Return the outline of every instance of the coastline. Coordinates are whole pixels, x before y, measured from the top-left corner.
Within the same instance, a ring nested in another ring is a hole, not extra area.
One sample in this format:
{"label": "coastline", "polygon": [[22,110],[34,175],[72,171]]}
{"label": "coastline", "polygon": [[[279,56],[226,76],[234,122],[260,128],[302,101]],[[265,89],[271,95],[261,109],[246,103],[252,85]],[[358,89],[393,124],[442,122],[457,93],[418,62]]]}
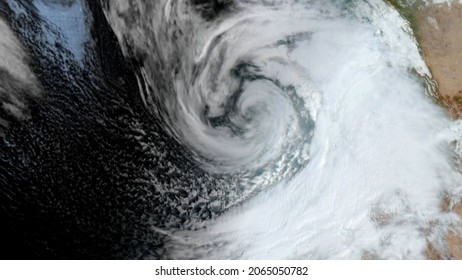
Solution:
{"label": "coastline", "polygon": [[[437,94],[438,102],[446,108],[451,118],[458,119],[462,117],[462,54],[461,50],[462,42],[462,4],[456,2],[449,4],[445,3],[429,4],[416,9],[415,18],[417,27],[414,31],[422,51],[423,58],[430,70],[437,85]],[[462,259],[462,236],[455,231],[449,233],[446,239],[447,249],[447,256],[436,250],[427,250],[427,256],[431,259],[442,259],[446,258],[455,259]],[[443,206],[443,210],[454,212],[462,218],[462,201],[455,205],[451,205],[448,200],[447,207]],[[429,244],[429,249],[433,246]]]}
{"label": "coastline", "polygon": [[449,5],[445,3],[425,5],[416,10],[415,17],[417,25],[415,29],[416,36],[422,51],[422,55],[433,76],[437,84],[437,91],[438,101],[447,109],[450,116],[457,119],[462,117],[462,54],[461,50],[462,42],[462,10],[462,4],[455,2]]}
{"label": "coastline", "polygon": [[[436,102],[445,108],[449,116],[453,119],[462,119],[462,3],[455,1],[448,3],[425,3],[421,1],[414,2],[413,4],[407,4],[402,1],[385,0],[391,5],[397,9],[409,22],[420,48],[422,56],[432,75],[432,79],[436,82]],[[438,260],[439,259],[462,259],[462,235],[459,229],[454,227],[448,234],[445,241],[445,247],[442,251],[429,241],[425,253],[428,259]],[[447,197],[442,200],[441,208],[445,212],[452,212],[458,215],[462,220],[462,202],[454,203]]]}

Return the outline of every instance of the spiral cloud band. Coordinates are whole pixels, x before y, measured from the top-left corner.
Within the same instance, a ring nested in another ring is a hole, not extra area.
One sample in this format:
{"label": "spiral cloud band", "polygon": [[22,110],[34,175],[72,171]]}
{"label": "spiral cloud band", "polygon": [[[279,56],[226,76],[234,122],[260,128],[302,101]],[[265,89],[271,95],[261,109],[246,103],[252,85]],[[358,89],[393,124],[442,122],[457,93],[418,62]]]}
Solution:
{"label": "spiral cloud band", "polygon": [[[421,56],[409,23],[387,2],[378,0],[337,1],[313,0],[298,1],[280,0],[177,1],[171,0],[148,1],[102,0],[101,5],[105,18],[115,35],[125,61],[130,62],[134,86],[125,93],[133,103],[120,106],[121,115],[111,115],[114,109],[98,109],[93,118],[97,127],[101,124],[108,132],[102,136],[95,130],[85,130],[91,139],[101,139],[95,147],[114,151],[100,156],[117,169],[103,167],[113,178],[126,178],[128,183],[115,184],[120,192],[130,203],[124,204],[118,199],[101,201],[94,209],[120,209],[114,214],[124,234],[124,246],[137,247],[127,256],[136,258],[215,259],[418,259],[425,258],[429,244],[443,254],[448,252],[445,239],[449,233],[460,231],[461,220],[455,214],[443,211],[441,205],[444,198],[455,204],[460,201],[462,179],[454,159],[460,149],[456,141],[461,135],[459,123],[449,119],[433,99],[434,90],[430,73]],[[90,64],[98,70],[90,70],[90,79],[106,81],[109,93],[127,85],[110,76],[98,77],[105,68],[87,57],[97,57],[98,49],[89,35],[82,35],[73,43],[64,46],[75,63],[73,78]],[[61,33],[77,28],[82,33],[94,33],[90,27],[98,18],[95,13],[76,27],[61,22]],[[106,107],[105,95],[95,95],[96,83],[89,86],[88,97],[83,97],[82,103],[92,100],[95,108]],[[66,10],[69,14],[96,9],[84,1],[74,0]],[[134,151],[109,142],[121,131],[128,135]],[[40,7],[41,1],[35,0],[38,13],[46,21],[48,8]],[[102,192],[112,198],[112,183]],[[99,223],[96,218],[88,224]]]}

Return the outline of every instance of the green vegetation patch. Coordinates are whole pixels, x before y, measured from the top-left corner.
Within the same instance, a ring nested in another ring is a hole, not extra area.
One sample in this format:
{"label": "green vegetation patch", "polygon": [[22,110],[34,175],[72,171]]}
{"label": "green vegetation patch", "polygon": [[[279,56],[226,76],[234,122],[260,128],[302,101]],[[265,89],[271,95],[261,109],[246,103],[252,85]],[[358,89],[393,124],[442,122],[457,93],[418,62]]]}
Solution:
{"label": "green vegetation patch", "polygon": [[425,2],[422,0],[383,0],[386,2],[391,5],[409,22],[410,26],[416,35],[417,30],[418,26],[417,19],[415,14],[417,11],[425,6]]}
{"label": "green vegetation patch", "polygon": [[462,96],[454,96],[453,99],[456,103],[461,104],[462,104]]}

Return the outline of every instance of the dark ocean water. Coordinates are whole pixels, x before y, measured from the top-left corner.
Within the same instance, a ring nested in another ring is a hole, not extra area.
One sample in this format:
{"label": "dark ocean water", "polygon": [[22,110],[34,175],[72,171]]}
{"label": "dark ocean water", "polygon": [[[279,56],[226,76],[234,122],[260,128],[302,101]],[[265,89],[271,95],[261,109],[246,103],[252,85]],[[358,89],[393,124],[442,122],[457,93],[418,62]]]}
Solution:
{"label": "dark ocean water", "polygon": [[[91,43],[87,44],[82,68],[72,54],[59,39],[52,46],[47,39],[51,34],[63,40],[58,27],[47,23],[29,1],[0,1],[0,14],[23,43],[30,57],[30,65],[43,88],[43,96],[39,98],[27,98],[27,108],[31,116],[29,121],[21,122],[2,111],[2,118],[9,122],[6,135],[0,142],[0,184],[1,258],[92,258],[135,258],[158,257],[162,254],[162,238],[150,229],[151,225],[170,225],[180,228],[190,213],[206,218],[213,214],[204,206],[199,205],[192,209],[184,204],[184,214],[169,206],[189,195],[183,190],[194,185],[196,176],[202,172],[188,158],[187,151],[165,132],[158,119],[148,114],[140,99],[135,74],[136,61],[128,61],[123,58],[117,41],[102,12],[100,5],[95,1],[84,2],[88,9],[85,15],[91,22]],[[152,183],[154,177],[157,185],[172,186],[161,193]],[[12,3],[21,6],[25,13],[16,13],[11,8]],[[167,163],[178,171],[165,175]],[[16,87],[7,85],[6,91],[16,95]]]}
{"label": "dark ocean water", "polygon": [[0,259],[124,259],[177,258],[260,259],[275,258],[294,259],[358,259],[366,255],[376,258],[421,258],[429,240],[444,253],[444,237],[460,225],[460,219],[440,209],[442,196],[460,201],[460,174],[454,169],[452,141],[461,137],[458,128],[430,98],[430,76],[407,21],[391,6],[380,0],[333,1],[245,0],[134,1],[114,0],[0,0]]}

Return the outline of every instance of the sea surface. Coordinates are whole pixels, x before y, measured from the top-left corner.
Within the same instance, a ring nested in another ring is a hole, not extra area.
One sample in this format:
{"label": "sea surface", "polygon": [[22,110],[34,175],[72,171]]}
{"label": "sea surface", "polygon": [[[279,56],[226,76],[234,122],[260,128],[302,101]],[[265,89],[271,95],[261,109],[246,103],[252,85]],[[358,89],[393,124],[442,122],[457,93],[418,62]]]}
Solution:
{"label": "sea surface", "polygon": [[447,235],[461,232],[461,217],[442,208],[444,202],[454,205],[461,201],[462,178],[457,161],[462,149],[457,141],[462,137],[462,123],[449,118],[445,110],[435,102],[435,87],[409,22],[389,2],[378,0],[230,0],[218,1],[32,0],[0,0],[0,189],[0,219],[4,236],[0,244],[9,248],[0,253],[1,258],[234,259],[425,259],[429,245],[448,259]]}

